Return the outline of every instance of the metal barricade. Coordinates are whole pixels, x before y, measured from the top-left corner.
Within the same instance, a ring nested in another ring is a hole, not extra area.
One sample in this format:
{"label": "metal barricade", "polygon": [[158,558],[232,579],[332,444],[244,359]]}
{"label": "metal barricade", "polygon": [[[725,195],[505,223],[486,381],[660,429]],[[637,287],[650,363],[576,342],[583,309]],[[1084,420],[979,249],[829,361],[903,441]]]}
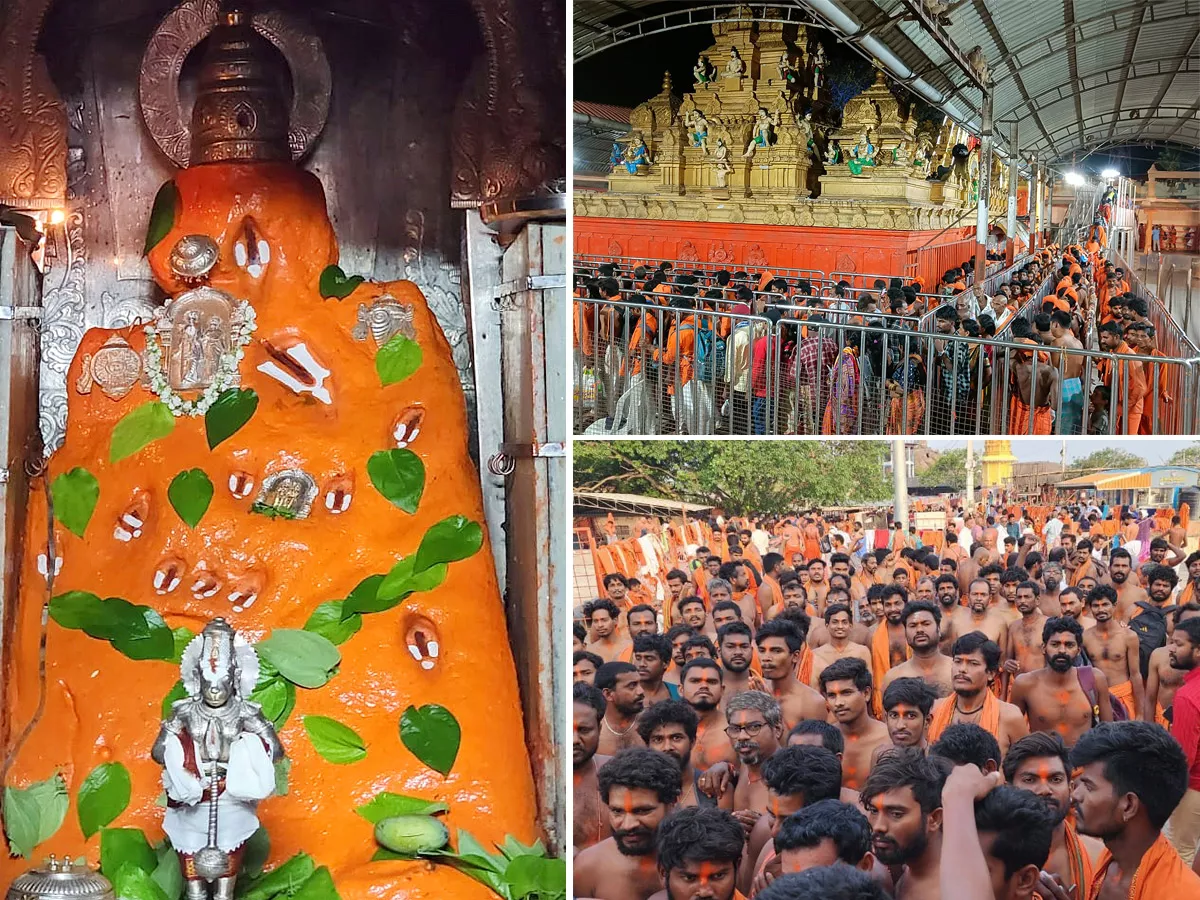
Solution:
{"label": "metal barricade", "polygon": [[593,254],[579,254],[574,257],[575,267],[595,270],[605,264],[616,264],[624,275],[628,276],[639,266],[644,266],[650,273],[658,269],[663,262],[671,263],[673,271],[690,273],[700,271],[712,276],[723,269],[732,273],[744,271],[758,278],[765,272],[770,271],[775,277],[783,277],[790,282],[803,278],[812,282],[828,280],[822,270],[798,268],[739,264],[730,262],[703,262],[696,260],[680,260],[665,258],[617,256],[608,256]]}

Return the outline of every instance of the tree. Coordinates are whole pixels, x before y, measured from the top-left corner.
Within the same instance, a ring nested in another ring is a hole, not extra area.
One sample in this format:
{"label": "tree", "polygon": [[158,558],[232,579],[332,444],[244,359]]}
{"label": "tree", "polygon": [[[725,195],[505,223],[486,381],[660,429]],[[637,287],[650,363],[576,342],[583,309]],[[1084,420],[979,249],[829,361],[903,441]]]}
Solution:
{"label": "tree", "polygon": [[[925,487],[948,486],[957,491],[963,491],[966,486],[966,448],[943,451],[935,461],[924,469],[916,473],[920,485]],[[974,460],[975,475],[974,482],[977,488],[982,485],[982,465],[980,455],[975,455]]]}
{"label": "tree", "polygon": [[1167,465],[1175,465],[1200,467],[1200,443],[1195,443],[1190,446],[1177,451],[1167,460]]}
{"label": "tree", "polygon": [[1130,452],[1115,448],[1105,448],[1093,452],[1083,457],[1077,458],[1071,461],[1070,468],[1074,470],[1092,471],[1107,469],[1140,468],[1147,465],[1147,460]]}
{"label": "tree", "polygon": [[802,509],[884,499],[890,497],[890,484],[883,474],[883,462],[889,449],[886,443],[863,441],[721,441],[577,441],[574,446],[574,482],[576,490],[632,493],[715,505],[734,515],[794,513]]}

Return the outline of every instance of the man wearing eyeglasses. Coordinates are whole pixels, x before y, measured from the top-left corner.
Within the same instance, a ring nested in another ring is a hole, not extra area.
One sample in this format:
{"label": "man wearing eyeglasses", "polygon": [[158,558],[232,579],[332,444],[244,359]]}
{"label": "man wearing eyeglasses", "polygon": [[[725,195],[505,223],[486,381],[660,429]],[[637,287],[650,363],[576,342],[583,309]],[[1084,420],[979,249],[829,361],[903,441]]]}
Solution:
{"label": "man wearing eyeglasses", "polygon": [[757,820],[768,808],[769,799],[766,786],[761,773],[761,767],[780,747],[783,734],[782,712],[778,701],[765,692],[748,691],[739,694],[729,700],[726,707],[727,726],[725,731],[738,758],[736,786],[720,798],[720,806],[733,812],[736,818],[749,830]]}

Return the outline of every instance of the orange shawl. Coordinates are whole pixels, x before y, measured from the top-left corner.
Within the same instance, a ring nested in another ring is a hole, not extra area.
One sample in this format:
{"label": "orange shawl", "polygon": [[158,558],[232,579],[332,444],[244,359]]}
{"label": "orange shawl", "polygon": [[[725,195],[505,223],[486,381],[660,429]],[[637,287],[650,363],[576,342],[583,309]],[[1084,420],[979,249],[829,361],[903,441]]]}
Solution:
{"label": "orange shawl", "polygon": [[812,650],[809,646],[805,645],[802,650],[802,655],[795,667],[795,674],[798,681],[808,686],[812,678],[813,660],[813,654]]}
{"label": "orange shawl", "polygon": [[1088,898],[1095,874],[1091,858],[1081,842],[1072,815],[1065,822],[1064,836],[1068,858],[1076,888],[1076,896],[1080,898]]}
{"label": "orange shawl", "polygon": [[1091,574],[1093,566],[1089,558],[1083,565],[1076,568],[1070,575],[1068,580],[1071,586],[1076,586],[1079,580]]}
{"label": "orange shawl", "polygon": [[[952,693],[950,696],[937,700],[933,708],[928,737],[928,744],[934,744],[952,722],[956,706],[957,695]],[[984,699],[982,711],[978,725],[998,739],[1000,707],[1000,701],[992,691],[986,689],[983,693]]]}
{"label": "orange shawl", "polygon": [[[1128,900],[1197,900],[1200,896],[1200,877],[1190,870],[1164,836],[1160,835],[1143,856],[1135,873]],[[1111,853],[1105,848],[1096,866],[1096,876],[1086,900],[1098,900],[1112,857]]]}
{"label": "orange shawl", "polygon": [[[887,672],[891,669],[887,620],[883,619],[877,627],[871,643],[871,651],[873,682],[872,707],[873,715],[878,719],[882,720],[883,713],[882,700],[882,685]],[[905,644],[905,657],[907,661],[911,656],[911,649]]]}

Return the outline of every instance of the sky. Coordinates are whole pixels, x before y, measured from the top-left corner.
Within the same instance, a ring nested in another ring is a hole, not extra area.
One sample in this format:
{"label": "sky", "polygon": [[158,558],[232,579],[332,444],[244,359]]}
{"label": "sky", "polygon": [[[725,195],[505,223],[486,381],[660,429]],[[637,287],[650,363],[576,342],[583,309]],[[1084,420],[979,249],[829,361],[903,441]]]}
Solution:
{"label": "sky", "polygon": [[[1156,438],[1133,439],[1090,438],[1071,438],[1066,441],[1068,463],[1077,458],[1083,457],[1099,449],[1112,448],[1124,450],[1145,458],[1151,464],[1162,464],[1175,452],[1197,443],[1194,439]],[[1030,438],[1011,440],[1012,452],[1020,462],[1061,461],[1063,440]],[[931,448],[938,450],[959,449],[965,447],[965,440],[931,439],[927,442]],[[983,453],[983,440],[976,440],[973,445],[978,455]]]}

